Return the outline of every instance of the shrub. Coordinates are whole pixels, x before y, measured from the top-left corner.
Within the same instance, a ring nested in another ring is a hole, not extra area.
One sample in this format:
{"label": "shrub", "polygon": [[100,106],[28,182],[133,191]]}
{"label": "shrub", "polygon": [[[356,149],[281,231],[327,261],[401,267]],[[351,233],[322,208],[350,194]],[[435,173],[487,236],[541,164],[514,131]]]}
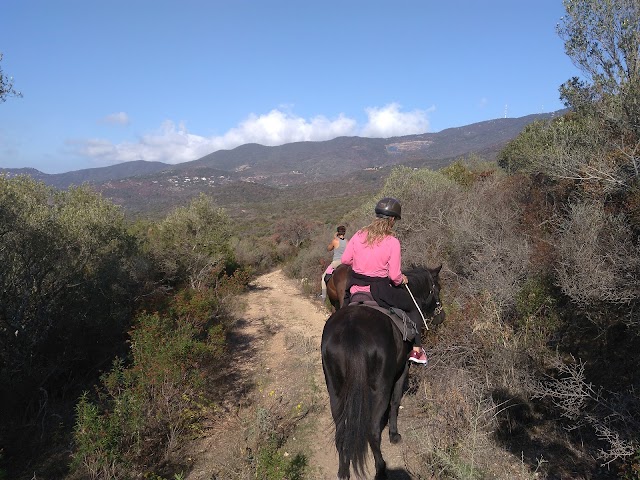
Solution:
{"label": "shrub", "polygon": [[[590,202],[571,204],[565,223],[561,225],[558,238],[559,262],[557,267],[558,283],[563,292],[578,305],[584,308],[602,305],[619,306],[636,305],[640,297],[640,249],[636,243],[633,231],[628,224],[624,216],[609,214],[601,203]],[[609,317],[608,322],[616,321]]]}
{"label": "shrub", "polygon": [[282,260],[276,248],[276,243],[272,237],[260,238],[250,237],[252,238],[235,238],[232,242],[233,249],[237,262],[241,265],[248,267],[254,268],[256,272],[263,272],[268,270],[273,267]]}
{"label": "shrub", "polygon": [[[201,399],[204,383],[202,366],[220,358],[221,332],[216,328],[209,329],[204,339],[190,323],[156,315],[142,314],[137,319],[131,334],[131,365],[127,368],[120,359],[115,362],[111,371],[102,377],[102,387],[97,403],[90,402],[86,394],[81,397],[77,407],[78,414],[74,434],[76,445],[73,455],[73,468],[90,473],[100,471],[131,473],[143,465],[153,465],[166,458],[174,449],[191,424],[198,419],[203,403]],[[102,473],[95,478],[113,478]]]}
{"label": "shrub", "polygon": [[[7,456],[38,450],[51,438],[49,428],[58,428],[61,417],[53,417],[55,400],[73,393],[78,378],[91,378],[93,367],[111,359],[120,344],[121,335],[128,327],[135,297],[139,291],[132,273],[132,266],[138,254],[134,239],[128,232],[121,209],[107,201],[86,187],[58,191],[25,177],[10,179],[0,177],[0,322],[5,327],[0,330],[0,380],[4,387],[0,396],[0,409],[6,414],[0,427],[7,430]],[[30,435],[30,427],[45,428],[46,434]],[[40,408],[43,396],[49,408]],[[38,445],[27,446],[31,441]]]}
{"label": "shrub", "polygon": [[121,436],[119,425],[115,422],[110,421],[110,417],[102,416],[97,406],[89,401],[86,391],[81,397],[76,407],[75,448],[71,466],[75,470],[81,469],[87,472],[91,478],[112,479],[117,478],[119,464],[122,460],[118,450]]}
{"label": "shrub", "polygon": [[440,222],[437,228],[421,233],[428,239],[438,239],[440,258],[445,258],[449,268],[459,276],[463,293],[472,297],[486,291],[503,311],[513,306],[514,297],[527,273],[530,245],[521,230],[519,192],[506,188],[506,183],[498,178],[490,178],[485,181],[475,183],[469,188],[463,191],[458,188],[449,190],[446,198],[439,199]]}
{"label": "shrub", "polygon": [[0,250],[0,316],[8,327],[0,333],[2,341],[0,356],[3,365],[10,370],[17,368],[24,374],[24,366],[33,363],[33,354],[54,336],[73,336],[77,329],[86,335],[86,328],[97,328],[107,332],[116,322],[122,325],[127,321],[131,306],[132,284],[127,268],[129,259],[135,254],[133,238],[127,234],[122,211],[86,188],[76,188],[62,193],[23,177],[12,180],[0,179],[0,227],[4,248]]}
{"label": "shrub", "polygon": [[235,264],[229,241],[231,237],[230,224],[228,217],[222,209],[216,208],[211,198],[201,194],[198,198],[194,199],[189,206],[177,208],[155,227],[150,229],[146,238],[146,248],[155,263],[158,281],[166,287],[173,288],[188,285],[192,288],[198,289],[210,281],[211,276],[219,267],[230,268]]}
{"label": "shrub", "polygon": [[303,286],[307,291],[307,293],[319,293],[321,289],[320,281],[327,267],[331,262],[333,253],[327,251],[327,246],[331,241],[335,232],[335,227],[328,227],[324,228],[316,228],[313,233],[314,242],[310,243],[306,248],[301,249],[299,253],[286,264],[285,271],[288,275],[303,281]]}
{"label": "shrub", "polygon": [[265,480],[304,480],[306,467],[308,462],[305,456],[299,453],[289,460],[278,447],[278,439],[272,438],[264,445],[259,448],[257,459],[256,473],[256,477]]}
{"label": "shrub", "polygon": [[73,455],[73,465],[76,470],[89,473],[97,478],[117,478],[125,472],[129,475],[167,459],[183,437],[206,411],[205,386],[205,373],[218,367],[226,348],[226,336],[230,323],[230,310],[237,296],[248,282],[248,273],[240,269],[227,276],[219,264],[200,289],[186,287],[178,291],[174,296],[156,304],[159,312],[151,314],[144,312],[137,316],[130,332],[130,354],[127,361],[116,359],[110,372],[102,376],[97,398],[92,403],[86,394],[81,397],[77,407],[77,418],[74,434],[76,445]]}
{"label": "shrub", "polygon": [[621,474],[620,478],[624,480],[640,480],[640,447],[637,447],[634,454],[623,466],[621,470]]}
{"label": "shrub", "polygon": [[556,289],[553,284],[553,278],[532,275],[523,283],[521,290],[516,294],[514,327],[521,335],[527,348],[541,349],[548,345],[556,334],[561,325],[559,316],[560,312]]}
{"label": "shrub", "polygon": [[472,154],[466,159],[458,159],[446,167],[441,168],[439,171],[441,173],[463,187],[469,187],[477,181],[485,179],[493,175],[497,174],[495,163],[491,163],[484,161]]}

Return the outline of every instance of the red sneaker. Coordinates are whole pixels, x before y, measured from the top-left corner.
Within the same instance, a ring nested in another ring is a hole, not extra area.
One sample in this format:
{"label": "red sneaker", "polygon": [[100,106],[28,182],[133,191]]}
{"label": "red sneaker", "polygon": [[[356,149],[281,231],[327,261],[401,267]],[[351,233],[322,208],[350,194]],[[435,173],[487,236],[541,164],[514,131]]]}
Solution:
{"label": "red sneaker", "polygon": [[428,360],[427,359],[425,351],[421,347],[420,351],[412,350],[409,357],[409,361],[411,361],[415,363],[426,365]]}

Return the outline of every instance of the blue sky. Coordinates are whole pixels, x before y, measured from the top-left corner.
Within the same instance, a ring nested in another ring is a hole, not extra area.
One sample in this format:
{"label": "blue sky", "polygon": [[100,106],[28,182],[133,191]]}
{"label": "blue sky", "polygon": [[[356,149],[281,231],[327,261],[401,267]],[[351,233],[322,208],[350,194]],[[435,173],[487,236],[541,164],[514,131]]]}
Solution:
{"label": "blue sky", "polygon": [[386,137],[439,131],[490,119],[521,116],[562,109],[557,87],[579,73],[564,52],[563,43],[554,29],[565,12],[561,0],[287,0],[3,0],[0,12],[0,67],[24,96],[0,103],[0,167],[34,167],[46,173],[58,173],[140,159],[173,163],[194,160],[219,149],[231,149],[248,142],[274,146],[297,141],[320,141],[342,136]]}

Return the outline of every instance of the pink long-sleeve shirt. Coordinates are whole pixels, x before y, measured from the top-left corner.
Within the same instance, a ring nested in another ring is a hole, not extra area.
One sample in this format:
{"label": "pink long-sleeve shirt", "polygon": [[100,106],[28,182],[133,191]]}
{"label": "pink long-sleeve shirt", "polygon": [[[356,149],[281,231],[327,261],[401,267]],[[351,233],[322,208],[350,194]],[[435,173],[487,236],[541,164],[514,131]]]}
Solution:
{"label": "pink long-sleeve shirt", "polygon": [[[401,264],[401,249],[399,240],[393,236],[387,236],[379,242],[371,246],[366,243],[367,236],[367,232],[360,230],[350,239],[341,258],[342,263],[352,266],[354,272],[371,277],[389,277],[394,285],[400,285],[402,281]],[[360,287],[368,290],[370,287]]]}

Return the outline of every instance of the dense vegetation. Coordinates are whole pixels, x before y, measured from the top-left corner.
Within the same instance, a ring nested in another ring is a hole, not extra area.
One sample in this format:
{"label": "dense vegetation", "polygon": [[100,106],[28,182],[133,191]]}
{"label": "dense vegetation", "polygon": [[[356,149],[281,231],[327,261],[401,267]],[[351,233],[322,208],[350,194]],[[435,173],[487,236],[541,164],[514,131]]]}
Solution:
{"label": "dense vegetation", "polygon": [[51,465],[45,468],[52,477],[67,472],[70,460],[61,449],[75,423],[71,467],[76,474],[117,478],[140,471],[143,465],[159,463],[206,406],[204,372],[216,366],[224,352],[226,334],[231,325],[230,302],[246,283],[249,275],[237,265],[230,245],[229,221],[226,214],[202,196],[156,223],[125,224],[122,210],[85,188],[57,191],[24,177],[7,180],[0,177],[0,261],[2,269],[0,295],[0,357],[2,454],[14,479],[42,452],[49,452]]}
{"label": "dense vegetation", "polygon": [[[446,323],[427,332],[430,368],[414,371],[407,397],[422,413],[410,423],[407,468],[417,478],[640,478],[640,376],[640,321],[640,157],[640,6],[633,0],[565,0],[567,14],[559,28],[569,56],[584,70],[586,80],[570,79],[560,90],[570,112],[558,119],[531,124],[500,153],[497,166],[467,157],[438,170],[394,168],[380,191],[354,204],[334,202],[323,212],[304,212],[304,203],[265,203],[263,213],[272,215],[259,227],[230,216],[205,195],[157,220],[129,222],[121,209],[86,187],[58,191],[24,177],[0,180],[0,440],[0,478],[30,478],[36,466],[53,478],[85,479],[181,477],[173,455],[179,442],[196,429],[217,401],[216,375],[233,329],[232,302],[254,273],[281,263],[313,293],[319,292],[320,273],[328,262],[326,247],[336,223],[346,223],[349,235],[369,222],[376,199],[387,194],[403,202],[403,219],[397,226],[405,264],[443,264]],[[271,436],[247,468],[253,476],[268,478],[283,470],[288,478],[303,478],[304,458],[285,460]],[[321,203],[309,202],[308,209],[320,209]]]}

